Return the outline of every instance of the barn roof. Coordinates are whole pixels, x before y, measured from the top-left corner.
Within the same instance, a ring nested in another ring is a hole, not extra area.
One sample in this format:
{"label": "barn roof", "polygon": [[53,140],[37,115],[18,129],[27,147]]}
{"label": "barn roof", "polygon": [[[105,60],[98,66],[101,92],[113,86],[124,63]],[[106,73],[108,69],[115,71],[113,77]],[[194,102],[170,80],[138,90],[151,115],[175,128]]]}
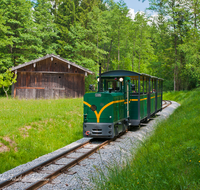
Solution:
{"label": "barn roof", "polygon": [[27,62],[23,64],[21,64],[17,66],[11,68],[11,71],[15,71],[16,70],[24,67],[38,62],[44,60],[48,58],[51,58],[52,57],[60,60],[75,67],[80,69],[90,74],[94,74],[93,72],[88,69],[85,68],[81,66],[76,64],[73,62],[71,62],[57,55],[51,54],[47,54],[46,56],[33,60],[29,62]]}

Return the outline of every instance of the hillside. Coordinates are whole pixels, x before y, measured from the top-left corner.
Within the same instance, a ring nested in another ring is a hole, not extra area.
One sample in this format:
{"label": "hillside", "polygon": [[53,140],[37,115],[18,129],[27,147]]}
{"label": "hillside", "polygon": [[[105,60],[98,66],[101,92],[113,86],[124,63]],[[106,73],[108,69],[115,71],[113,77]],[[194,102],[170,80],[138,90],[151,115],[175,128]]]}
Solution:
{"label": "hillside", "polygon": [[94,181],[97,189],[200,189],[200,148],[200,115],[199,117],[200,109],[200,89],[193,90],[195,91],[165,93],[164,99],[174,100],[182,104],[168,119],[157,126],[155,132],[136,152],[130,159],[129,163],[125,167],[121,168],[117,165],[117,168],[111,168],[108,178],[101,174],[101,180],[97,179]]}

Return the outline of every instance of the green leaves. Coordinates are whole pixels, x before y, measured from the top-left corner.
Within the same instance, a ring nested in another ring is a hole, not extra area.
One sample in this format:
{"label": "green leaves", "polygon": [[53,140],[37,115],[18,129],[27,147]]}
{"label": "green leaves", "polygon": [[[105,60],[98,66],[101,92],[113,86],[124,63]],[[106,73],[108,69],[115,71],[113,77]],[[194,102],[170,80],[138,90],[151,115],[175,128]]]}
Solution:
{"label": "green leaves", "polygon": [[[4,88],[3,89],[8,99],[8,96],[7,91],[8,91],[10,86],[14,83],[16,83],[16,81],[17,75],[12,72],[10,72],[12,71],[8,69],[5,73],[1,74],[0,75],[0,88]],[[7,90],[5,89],[6,87],[7,89]]]}
{"label": "green leaves", "polygon": [[4,86],[4,87],[8,87],[12,85],[12,84],[16,82],[17,75],[12,72],[10,71],[12,70],[7,70],[6,72],[0,75],[0,88]]}
{"label": "green leaves", "polygon": [[200,74],[199,68],[200,50],[200,33],[198,29],[200,26],[200,2],[196,0],[188,1],[190,0],[150,0],[150,10],[156,10],[158,14],[153,18],[148,17],[146,14],[139,12],[135,14],[135,18],[133,21],[129,16],[129,10],[124,1],[122,0],[116,3],[112,0],[67,0],[59,1],[37,0],[33,2],[29,0],[2,0],[0,3],[0,73],[4,73],[9,68],[51,53],[58,54],[63,57],[95,72],[98,73],[98,66],[101,62],[103,72],[115,69],[125,69],[157,76],[166,79],[164,84],[166,89],[171,90],[173,85],[175,90],[193,88],[198,86]]}

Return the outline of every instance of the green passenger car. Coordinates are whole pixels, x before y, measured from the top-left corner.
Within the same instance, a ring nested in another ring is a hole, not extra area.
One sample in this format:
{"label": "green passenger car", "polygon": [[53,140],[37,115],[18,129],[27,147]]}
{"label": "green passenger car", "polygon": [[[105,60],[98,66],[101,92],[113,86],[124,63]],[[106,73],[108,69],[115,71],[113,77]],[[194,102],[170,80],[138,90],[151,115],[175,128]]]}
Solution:
{"label": "green passenger car", "polygon": [[[87,137],[102,138],[112,138],[117,135],[121,132],[127,130],[131,126],[139,126],[141,122],[149,119],[156,111],[161,109],[162,105],[162,92],[161,83],[158,82],[158,78],[147,75],[129,71],[120,70],[106,72],[101,74],[100,80],[101,80],[98,84],[98,91],[95,93],[88,93],[84,95],[84,113],[83,132],[83,136]],[[161,85],[158,87],[156,86]]]}

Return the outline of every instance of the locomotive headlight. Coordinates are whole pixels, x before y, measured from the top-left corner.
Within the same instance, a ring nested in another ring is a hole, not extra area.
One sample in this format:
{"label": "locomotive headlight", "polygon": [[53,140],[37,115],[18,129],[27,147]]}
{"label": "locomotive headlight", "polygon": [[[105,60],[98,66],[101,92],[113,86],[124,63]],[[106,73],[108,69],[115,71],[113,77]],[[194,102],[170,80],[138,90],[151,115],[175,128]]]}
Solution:
{"label": "locomotive headlight", "polygon": [[123,82],[123,78],[119,78],[119,81],[122,82]]}
{"label": "locomotive headlight", "polygon": [[98,83],[99,82],[99,78],[97,78]]}

